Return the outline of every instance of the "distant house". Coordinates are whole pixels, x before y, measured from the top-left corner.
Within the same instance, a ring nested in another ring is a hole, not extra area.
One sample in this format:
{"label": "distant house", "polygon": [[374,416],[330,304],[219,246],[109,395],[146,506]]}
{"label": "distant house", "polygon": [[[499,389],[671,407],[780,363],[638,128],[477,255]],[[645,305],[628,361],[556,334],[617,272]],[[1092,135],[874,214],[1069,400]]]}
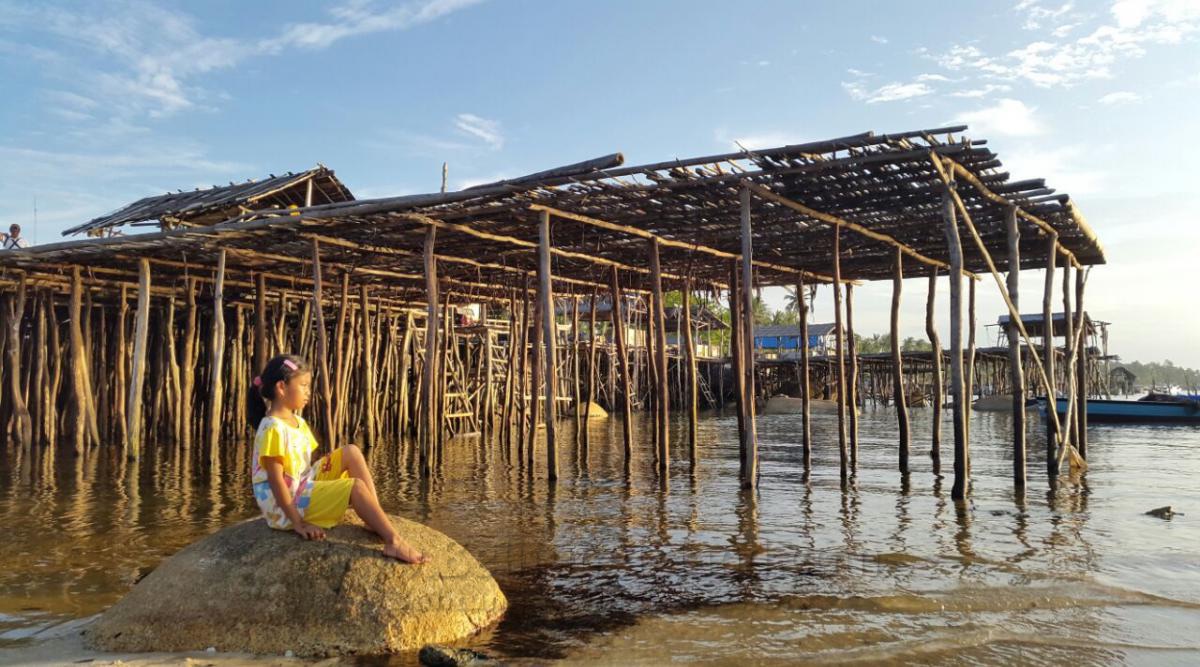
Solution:
{"label": "distant house", "polygon": [[1121,395],[1127,395],[1135,393],[1136,389],[1136,375],[1124,367],[1115,367],[1109,373],[1109,389],[1111,393]]}
{"label": "distant house", "polygon": [[[798,358],[802,347],[800,328],[798,324],[788,324],[784,325],[756,325],[754,340],[756,355],[760,357],[777,359]],[[808,343],[811,355],[820,356],[830,353],[836,343],[835,336],[835,323],[808,324]]]}
{"label": "distant house", "polygon": [[86,234],[90,236],[111,235],[123,226],[158,226],[160,230],[179,227],[212,225],[255,211],[284,209],[353,201],[354,197],[333,171],[322,165],[313,168],[300,173],[288,173],[282,176],[271,175],[267,178],[191,191],[182,191],[146,197],[109,214],[65,230],[62,235]]}

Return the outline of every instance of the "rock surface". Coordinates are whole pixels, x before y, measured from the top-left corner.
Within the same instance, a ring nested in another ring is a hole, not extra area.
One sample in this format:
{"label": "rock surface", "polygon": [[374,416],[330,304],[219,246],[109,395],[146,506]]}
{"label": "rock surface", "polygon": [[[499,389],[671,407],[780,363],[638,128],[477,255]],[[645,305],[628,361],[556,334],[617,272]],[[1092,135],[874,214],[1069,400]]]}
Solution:
{"label": "rock surface", "polygon": [[87,644],[109,651],[189,651],[215,647],[222,652],[233,651],[262,654],[283,654],[290,649],[296,656],[367,655],[416,650],[427,644],[449,642],[467,637],[500,618],[508,603],[493,577],[462,546],[440,532],[405,519],[391,517],[403,537],[434,560],[416,567],[383,557],[379,539],[360,525],[343,524],[328,531],[325,541],[305,541],[293,532],[270,529],[261,518],[233,525],[191,545],[165,561],[87,629]]}

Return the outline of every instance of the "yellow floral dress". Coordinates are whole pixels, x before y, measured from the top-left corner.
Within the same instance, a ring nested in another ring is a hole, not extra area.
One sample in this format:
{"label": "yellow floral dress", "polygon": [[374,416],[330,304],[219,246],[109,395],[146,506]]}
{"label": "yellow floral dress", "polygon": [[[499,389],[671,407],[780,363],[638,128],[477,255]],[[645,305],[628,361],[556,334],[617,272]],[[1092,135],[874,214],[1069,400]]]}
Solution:
{"label": "yellow floral dress", "polygon": [[337,449],[310,465],[311,454],[319,447],[306,421],[297,414],[298,427],[269,415],[261,420],[255,439],[252,466],[252,481],[255,498],[269,525],[278,529],[291,529],[292,525],[271,490],[262,458],[273,457],[282,459],[284,482],[289,488],[296,508],[306,522],[328,529],[340,521],[348,506],[354,482],[342,465],[342,449]]}

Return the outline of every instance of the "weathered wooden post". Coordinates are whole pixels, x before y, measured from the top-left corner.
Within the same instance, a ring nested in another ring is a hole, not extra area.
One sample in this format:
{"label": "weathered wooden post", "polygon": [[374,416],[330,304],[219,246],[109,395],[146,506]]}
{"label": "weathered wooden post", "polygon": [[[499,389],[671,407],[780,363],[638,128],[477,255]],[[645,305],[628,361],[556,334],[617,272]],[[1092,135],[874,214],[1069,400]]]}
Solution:
{"label": "weathered wooden post", "polygon": [[962,288],[963,256],[953,200],[950,192],[954,185],[952,181],[947,183],[943,198],[943,214],[950,264],[948,277],[950,282],[950,324],[951,350],[950,363],[951,367],[950,388],[953,404],[952,408],[954,439],[954,470],[955,476],[952,488],[952,500],[964,500],[969,490],[969,443],[967,439],[965,411],[970,409],[966,404],[963,356],[962,323],[963,317]]}
{"label": "weathered wooden post", "polygon": [[747,445],[747,431],[745,423],[744,399],[745,395],[744,384],[743,326],[742,322],[743,312],[739,286],[739,268],[736,260],[731,263],[728,295],[730,319],[730,348],[731,370],[733,375],[739,445],[739,472],[744,461]]}
{"label": "weathered wooden post", "polygon": [[1078,269],[1075,273],[1076,319],[1076,327],[1084,329],[1080,338],[1084,342],[1079,346],[1076,371],[1077,375],[1076,382],[1076,447],[1081,457],[1087,459],[1087,400],[1090,394],[1089,389],[1089,383],[1091,376],[1089,369],[1090,359],[1087,343],[1087,320],[1083,305],[1085,282],[1085,278],[1083,269]]}
{"label": "weathered wooden post", "polygon": [[[1023,370],[1020,337],[1016,322],[1010,322],[1007,330],[1008,352],[1013,414],[1013,471],[1014,485],[1019,489],[1023,489],[1026,483],[1025,380]],[[1015,206],[1009,206],[1005,214],[1007,234],[1008,260],[1007,292],[1014,307],[1019,312],[1020,234]]]}
{"label": "weathered wooden post", "polygon": [[689,453],[692,464],[696,463],[697,442],[698,381],[695,348],[695,342],[693,338],[691,314],[691,283],[689,278],[684,287],[682,297],[682,342],[684,349],[687,389],[685,402],[687,407]]}
{"label": "weathered wooden post", "polygon": [[270,356],[267,344],[266,321],[266,289],[265,274],[260,272],[256,276],[256,287],[255,294],[256,298],[255,319],[255,343],[254,374],[256,375],[262,372]]}
{"label": "weathered wooden post", "polygon": [[901,348],[899,324],[899,316],[902,294],[903,268],[903,253],[898,246],[894,253],[893,289],[890,316],[890,329],[893,383],[893,401],[897,415],[899,447],[899,471],[905,475],[909,473],[909,452],[911,435],[904,382],[903,359]]}
{"label": "weathered wooden post", "polygon": [[802,276],[798,280],[796,285],[800,335],[802,410],[803,427],[802,436],[802,453],[803,465],[806,472],[811,468],[812,441],[811,424],[811,387],[810,364],[810,348],[808,322],[809,307],[805,294],[806,288]]}
{"label": "weathered wooden post", "polygon": [[[207,443],[210,459],[210,464],[214,469],[219,465],[220,449],[219,449],[224,391],[224,377],[223,364],[226,339],[225,330],[223,293],[226,261],[226,250],[221,248],[218,255],[218,261],[213,286],[213,318],[210,343],[210,383],[208,401],[208,420]],[[131,406],[131,414],[140,413],[140,407]],[[147,268],[146,280],[148,298],[149,278]],[[139,286],[139,313],[142,306]],[[317,243],[314,238],[314,258]],[[130,385],[140,382],[136,380]],[[130,432],[134,431],[131,424]]]}
{"label": "weathered wooden post", "polygon": [[931,457],[935,474],[940,474],[940,444],[943,398],[942,348],[934,319],[936,290],[938,269],[935,265],[931,270],[929,281],[926,309],[926,332],[931,344],[931,356],[932,394],[929,398],[932,406]]}
{"label": "weathered wooden post", "polygon": [[[364,402],[363,409],[365,440],[364,445],[369,448],[377,443],[377,421],[374,408],[375,402],[375,362],[372,351],[372,335],[368,307],[368,287],[363,282],[360,286],[360,316],[362,350],[359,356],[363,387]],[[376,318],[381,315],[377,311]]]}
{"label": "weathered wooden post", "polygon": [[845,286],[845,312],[847,348],[849,360],[849,375],[847,385],[848,423],[850,467],[852,472],[857,473],[858,423],[859,389],[859,376],[858,355],[853,322],[853,287],[850,283]]}
{"label": "weathered wooden post", "polygon": [[742,484],[743,488],[755,488],[758,480],[758,459],[755,411],[756,392],[755,387],[756,372],[755,367],[753,300],[753,241],[751,223],[751,194],[748,186],[744,184],[740,187],[741,229],[741,250],[743,318],[743,341],[744,407],[747,448],[745,454]]}
{"label": "weathered wooden post", "polygon": [[423,249],[423,264],[426,281],[426,296],[425,349],[424,355],[422,387],[422,436],[419,443],[419,465],[422,477],[429,477],[431,473],[431,451],[441,425],[437,419],[437,389],[440,375],[437,362],[438,317],[439,288],[437,277],[437,265],[435,253],[436,237],[436,227],[430,224],[426,230]]}
{"label": "weathered wooden post", "polygon": [[619,376],[621,397],[619,402],[622,418],[625,471],[629,471],[631,467],[632,455],[631,390],[631,382],[628,353],[625,337],[625,319],[623,315],[623,296],[619,284],[617,266],[612,266],[611,271],[611,305],[610,314],[615,336],[617,359],[620,370]]}
{"label": "weathered wooden post", "polygon": [[833,259],[833,288],[835,312],[835,331],[838,437],[840,476],[843,484],[847,482],[848,474],[847,428],[846,419],[846,386],[844,356],[844,344],[845,332],[843,324],[842,285],[840,263],[840,226],[834,226]]}
{"label": "weathered wooden post", "polygon": [[555,425],[556,411],[556,387],[557,383],[556,364],[556,321],[552,288],[550,239],[550,215],[548,211],[541,211],[539,215],[539,251],[538,256],[539,298],[540,310],[544,328],[545,348],[545,421],[548,481],[553,484],[557,480],[558,472]]}
{"label": "weathered wooden post", "polygon": [[659,475],[665,480],[669,473],[670,448],[669,441],[669,384],[666,347],[666,333],[658,242],[655,236],[649,240],[649,262],[651,274],[652,301],[651,305],[655,344],[653,363],[656,369],[656,399],[655,403],[657,436],[656,440],[657,448],[656,455]]}
{"label": "weathered wooden post", "polygon": [[[1047,411],[1057,411],[1057,404],[1055,386],[1056,381],[1055,366],[1056,362],[1054,345],[1052,299],[1054,284],[1057,249],[1057,235],[1050,235],[1047,246],[1046,270],[1043,300],[1043,344],[1045,373],[1048,380],[1046,406]],[[1057,420],[1048,413],[1046,422],[1047,430],[1047,475],[1053,480],[1058,474],[1057,446],[1058,442]]]}
{"label": "weathered wooden post", "polygon": [[142,437],[142,401],[145,378],[150,300],[150,286],[151,282],[149,260],[142,257],[139,261],[139,283],[135,316],[133,358],[131,368],[126,433],[126,456],[132,460],[137,460],[140,456]]}
{"label": "weathered wooden post", "polygon": [[599,286],[594,284],[589,304],[588,377],[587,400],[585,407],[582,442],[583,452],[583,466],[587,469],[589,452],[592,409],[597,402],[596,392],[598,379],[597,372],[597,335],[596,306]]}

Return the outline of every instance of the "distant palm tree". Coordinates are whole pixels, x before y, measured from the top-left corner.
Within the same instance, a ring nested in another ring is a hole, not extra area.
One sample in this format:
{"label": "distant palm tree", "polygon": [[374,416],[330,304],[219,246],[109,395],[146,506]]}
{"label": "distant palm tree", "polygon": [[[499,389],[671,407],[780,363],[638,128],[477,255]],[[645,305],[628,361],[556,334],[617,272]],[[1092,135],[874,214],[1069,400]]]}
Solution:
{"label": "distant palm tree", "polygon": [[[799,311],[799,306],[796,291],[796,287],[786,287],[785,306],[786,310],[795,311],[798,315]],[[811,310],[817,286],[813,285],[808,287],[807,301]]]}

